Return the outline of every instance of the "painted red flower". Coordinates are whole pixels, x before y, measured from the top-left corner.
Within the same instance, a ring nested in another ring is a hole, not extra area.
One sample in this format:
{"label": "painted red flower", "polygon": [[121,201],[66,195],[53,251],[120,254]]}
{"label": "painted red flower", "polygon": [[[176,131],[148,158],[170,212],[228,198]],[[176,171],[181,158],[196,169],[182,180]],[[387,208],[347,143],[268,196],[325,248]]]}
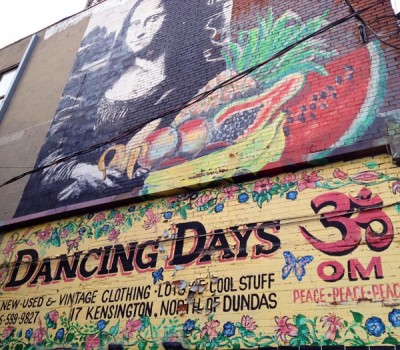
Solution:
{"label": "painted red flower", "polygon": [[39,320],[39,328],[34,331],[32,336],[33,340],[33,344],[36,345],[41,343],[43,339],[46,334],[46,330],[43,326],[42,328],[42,323],[40,319]]}
{"label": "painted red flower", "polygon": [[254,320],[251,316],[246,315],[243,315],[241,319],[241,324],[246,330],[250,331],[254,331],[257,327],[257,326]]}
{"label": "painted red flower", "polygon": [[3,330],[3,338],[5,339],[11,336],[15,330],[15,328],[11,326],[9,326]]}
{"label": "painted red flower", "polygon": [[48,224],[43,231],[38,232],[37,235],[38,241],[44,241],[49,239],[51,234],[51,231],[52,229],[50,224]]}
{"label": "painted red flower", "polygon": [[317,187],[316,183],[321,180],[323,180],[323,177],[317,175],[319,171],[314,171],[309,175],[305,172],[302,173],[301,178],[299,181],[298,186],[298,191],[302,191],[308,188],[314,189]]}
{"label": "painted red flower", "polygon": [[333,176],[338,179],[343,180],[347,179],[348,176],[347,173],[346,173],[342,171],[338,168],[336,168],[333,173]]}
{"label": "painted red flower", "polygon": [[392,185],[392,190],[393,194],[400,193],[400,181],[395,181],[397,182],[393,182]]}
{"label": "painted red flower", "polygon": [[117,227],[118,226],[124,223],[124,215],[120,214],[122,213],[119,213],[119,212],[115,214],[114,219],[114,223]]}
{"label": "painted red flower", "polygon": [[179,198],[177,197],[172,197],[168,199],[167,202],[168,206],[174,205],[176,202],[179,202]]}
{"label": "painted red flower", "polygon": [[98,349],[98,348],[100,344],[100,339],[95,335],[89,335],[86,339],[85,350],[94,350]]}
{"label": "painted red flower", "polygon": [[133,334],[133,333],[141,329],[142,327],[142,322],[140,319],[134,320],[135,319],[131,319],[127,321],[125,328],[122,332],[122,334],[127,338],[131,338]]}
{"label": "painted red flower", "polygon": [[225,196],[226,199],[229,200],[234,199],[234,195],[239,189],[239,187],[235,185],[233,185],[231,186],[225,187],[222,191]]}
{"label": "painted red flower", "polygon": [[380,176],[381,175],[373,171],[364,171],[352,177],[353,180],[364,182],[369,182],[377,180]]}
{"label": "painted red flower", "polygon": [[161,219],[161,214],[154,213],[152,209],[150,209],[145,213],[146,219],[144,219],[144,223],[143,228],[145,228],[147,230],[153,227],[154,227],[154,232],[158,231],[157,230],[157,224]]}
{"label": "painted red flower", "polygon": [[273,186],[274,184],[269,178],[265,178],[265,179],[258,181],[257,180],[253,186],[253,191],[259,193],[259,194],[263,193],[263,191],[269,192]]}
{"label": "painted red flower", "polygon": [[285,184],[292,183],[296,182],[297,178],[297,175],[292,173],[289,173],[285,175],[281,181],[282,184]]}
{"label": "painted red flower", "polygon": [[69,236],[70,232],[68,230],[64,229],[62,230],[61,230],[60,234],[60,238],[63,239],[67,238]]}
{"label": "painted red flower", "polygon": [[57,310],[53,310],[49,312],[48,315],[49,318],[52,322],[57,323],[58,317],[59,319],[59,314]]}
{"label": "painted red flower", "polygon": [[73,249],[78,249],[79,245],[80,240],[81,242],[81,238],[82,237],[78,236],[75,238],[70,240],[66,240],[67,249],[68,253]]}
{"label": "painted red flower", "polygon": [[205,193],[207,194],[205,194],[201,196],[196,199],[195,204],[196,207],[200,207],[208,203],[212,198],[209,194]]}
{"label": "painted red flower", "polygon": [[101,212],[101,213],[96,214],[96,215],[93,219],[94,222],[99,222],[105,220],[105,216],[104,213]]}
{"label": "painted red flower", "polygon": [[8,240],[8,241],[5,248],[1,250],[3,251],[2,252],[5,256],[5,257],[9,258],[12,254],[15,247],[15,242],[13,236]]}
{"label": "painted red flower", "polygon": [[298,332],[298,328],[293,324],[288,322],[289,318],[286,316],[279,318],[275,315],[275,321],[277,325],[277,327],[275,327],[275,331],[277,338],[281,339],[284,343],[288,342],[288,338],[286,337],[293,337],[297,336]]}
{"label": "painted red flower", "polygon": [[334,314],[330,314],[321,318],[321,322],[324,322],[322,327],[328,327],[328,328],[325,334],[326,339],[329,339],[333,341],[335,340],[337,333],[340,329],[344,327],[344,325],[342,319]]}
{"label": "painted red flower", "polygon": [[118,237],[120,234],[120,229],[116,230],[113,228],[109,233],[108,240],[111,241],[116,241],[114,242],[118,241]]}
{"label": "painted red flower", "polygon": [[209,340],[211,341],[218,336],[218,333],[216,329],[220,324],[220,322],[215,320],[213,320],[209,322],[206,322],[200,334],[201,339],[202,338],[206,335],[204,334],[208,334]]}

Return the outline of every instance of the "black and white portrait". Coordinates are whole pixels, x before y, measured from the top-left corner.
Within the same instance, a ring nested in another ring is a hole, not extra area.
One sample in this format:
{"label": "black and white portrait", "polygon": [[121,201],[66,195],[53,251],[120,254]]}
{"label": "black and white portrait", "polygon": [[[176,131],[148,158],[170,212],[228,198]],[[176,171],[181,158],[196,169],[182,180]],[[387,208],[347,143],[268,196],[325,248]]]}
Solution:
{"label": "black and white portrait", "polygon": [[[156,130],[162,130],[172,122],[177,113],[158,119],[153,119],[193,97],[212,79],[225,69],[225,64],[221,56],[221,50],[229,38],[231,0],[220,1],[198,0],[110,0],[92,8],[91,18],[50,128],[36,162],[36,167],[48,164],[79,151],[77,155],[31,175],[15,215],[20,216],[128,192],[143,185],[143,178],[148,170],[144,164],[140,165],[135,161],[135,151],[127,152],[129,145],[138,144]],[[91,152],[85,151],[95,144],[104,144]],[[127,129],[138,130],[131,134],[119,137]]]}

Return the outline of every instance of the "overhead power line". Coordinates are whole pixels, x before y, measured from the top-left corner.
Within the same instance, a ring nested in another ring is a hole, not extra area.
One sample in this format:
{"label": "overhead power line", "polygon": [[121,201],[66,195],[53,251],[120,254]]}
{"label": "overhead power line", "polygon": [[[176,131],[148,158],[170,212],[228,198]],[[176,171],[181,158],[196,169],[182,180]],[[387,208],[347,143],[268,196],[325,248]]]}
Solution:
{"label": "overhead power line", "polygon": [[89,153],[99,148],[134,134],[147,124],[153,121],[167,116],[180,111],[190,106],[203,100],[209,96],[214,92],[222,88],[242,79],[256,70],[281,56],[308,40],[322,34],[335,27],[353,18],[358,18],[363,13],[368,11],[383,1],[381,0],[377,0],[370,5],[357,11],[354,10],[349,14],[327,25],[284,48],[264,61],[237,74],[217,85],[213,88],[197,95],[180,105],[172,109],[168,110],[149,120],[134,127],[124,130],[120,134],[100,143],[94,144],[86,149],[80,150],[59,158],[47,164],[35,168],[12,178],[0,184],[0,188],[12,183],[24,177],[38,172],[81,155]]}

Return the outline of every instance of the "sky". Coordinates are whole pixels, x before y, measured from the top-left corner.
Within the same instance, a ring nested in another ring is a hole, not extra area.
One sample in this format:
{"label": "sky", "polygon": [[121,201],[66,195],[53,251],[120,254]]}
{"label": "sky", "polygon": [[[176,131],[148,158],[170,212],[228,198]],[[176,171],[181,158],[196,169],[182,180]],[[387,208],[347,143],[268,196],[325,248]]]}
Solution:
{"label": "sky", "polygon": [[[32,34],[66,17],[79,12],[84,9],[87,0],[0,0],[1,7],[0,16],[0,48],[12,43],[22,38]],[[400,0],[390,0],[395,10],[400,11]]]}
{"label": "sky", "polygon": [[79,12],[84,9],[87,0],[0,0],[1,7],[0,16],[0,48],[17,41],[22,38],[32,34],[66,17]]}

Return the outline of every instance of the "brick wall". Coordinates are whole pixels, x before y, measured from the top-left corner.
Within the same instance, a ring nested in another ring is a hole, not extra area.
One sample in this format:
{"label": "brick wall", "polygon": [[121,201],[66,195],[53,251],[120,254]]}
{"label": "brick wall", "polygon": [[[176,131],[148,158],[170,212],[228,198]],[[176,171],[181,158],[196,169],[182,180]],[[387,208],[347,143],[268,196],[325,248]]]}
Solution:
{"label": "brick wall", "polygon": [[[378,115],[398,109],[396,98],[398,56],[396,50],[376,40],[367,28],[368,44],[360,44],[357,19],[352,19],[313,39],[243,79],[210,95],[206,99],[143,129],[142,124],[176,107],[197,93],[206,91],[235,74],[263,61],[289,44],[349,13],[344,1],[301,1],[290,7],[287,2],[272,1],[215,1],[185,5],[171,1],[164,5],[156,1],[120,4],[109,1],[97,6],[92,15],[53,122],[36,161],[36,167],[117,136],[122,138],[102,146],[95,151],[31,176],[24,192],[15,217],[56,209],[65,210],[92,206],[96,203],[112,202],[128,196],[155,195],[208,184],[223,179],[234,179],[242,175],[260,176],[332,157],[350,158],[363,151],[377,152],[385,146],[385,120]],[[127,19],[135,15],[135,5],[143,7],[141,12],[149,16],[161,9],[164,20],[151,43],[135,56],[122,27],[126,22],[126,32],[133,31]],[[388,1],[365,13],[365,21],[381,33],[388,33],[396,30],[393,14]],[[370,4],[365,1],[353,1],[356,11]],[[144,57],[149,74],[143,73],[138,63]],[[390,44],[398,44],[398,34],[386,38]],[[106,96],[110,105],[101,104]],[[133,129],[124,136],[123,130]]]}
{"label": "brick wall", "polygon": [[252,181],[188,192],[183,195],[131,204],[109,210],[93,212],[10,231],[3,236],[0,275],[0,344],[3,348],[35,345],[49,348],[70,347],[79,349],[117,344],[124,348],[160,349],[169,347],[224,349],[267,348],[292,349],[329,348],[386,349],[392,348],[400,341],[399,314],[400,285],[398,281],[399,207],[400,179],[388,156],[376,156],[262,178]]}

